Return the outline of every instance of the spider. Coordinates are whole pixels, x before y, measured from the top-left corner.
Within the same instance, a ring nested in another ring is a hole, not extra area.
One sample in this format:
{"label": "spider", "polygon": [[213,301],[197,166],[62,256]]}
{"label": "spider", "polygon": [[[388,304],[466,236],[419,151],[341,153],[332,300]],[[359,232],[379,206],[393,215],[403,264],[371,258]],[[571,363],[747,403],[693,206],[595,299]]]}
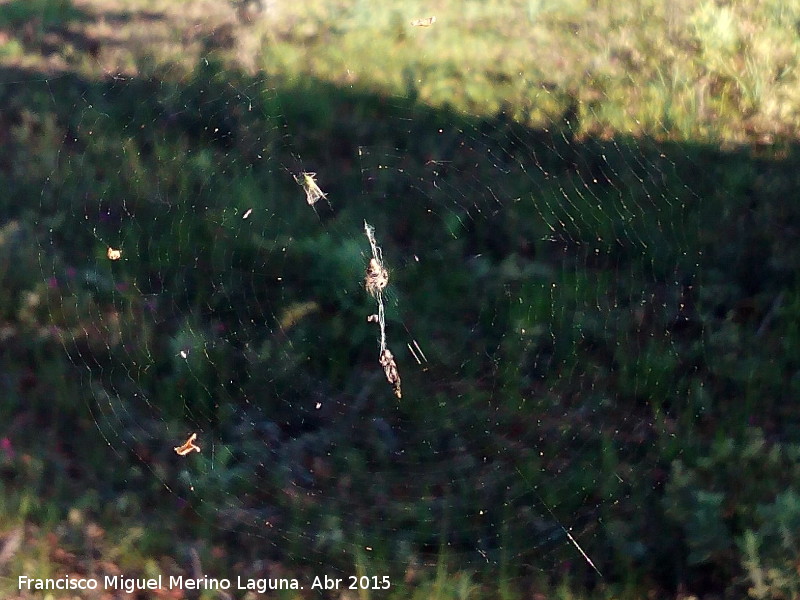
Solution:
{"label": "spider", "polygon": [[365,286],[368,292],[373,296],[377,297],[387,287],[389,280],[389,274],[387,269],[375,258],[371,258],[366,271],[365,282]]}

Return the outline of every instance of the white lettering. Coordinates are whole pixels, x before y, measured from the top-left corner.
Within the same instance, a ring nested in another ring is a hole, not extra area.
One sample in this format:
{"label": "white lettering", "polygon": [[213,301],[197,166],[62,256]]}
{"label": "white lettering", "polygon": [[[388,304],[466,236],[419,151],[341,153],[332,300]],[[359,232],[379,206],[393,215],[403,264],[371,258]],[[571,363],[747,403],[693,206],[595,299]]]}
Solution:
{"label": "white lettering", "polygon": [[299,581],[296,579],[288,579],[284,578],[274,579],[262,579],[244,578],[237,576],[237,589],[255,591],[262,594],[269,590],[300,590]]}
{"label": "white lettering", "polygon": [[334,579],[330,578],[326,575],[323,579],[318,576],[315,577],[311,587],[313,589],[335,590],[339,590],[342,580],[343,579]]}
{"label": "white lettering", "polygon": [[231,584],[229,580],[225,578],[219,579],[205,577],[199,578],[185,578],[182,576],[170,576],[169,583],[171,589],[177,588],[187,590],[225,590],[229,589]]}
{"label": "white lettering", "polygon": [[133,594],[135,591],[148,590],[155,590],[161,588],[161,578],[160,574],[157,578],[131,578],[117,575],[111,576],[106,575],[104,579],[105,589],[112,589],[124,591],[129,594]]}
{"label": "white lettering", "polygon": [[68,575],[58,578],[48,578],[44,579],[32,578],[28,576],[22,575],[18,577],[18,589],[51,590],[58,590],[62,591],[69,590],[82,590],[91,589],[93,590],[97,588],[97,580],[89,578],[74,578]]}

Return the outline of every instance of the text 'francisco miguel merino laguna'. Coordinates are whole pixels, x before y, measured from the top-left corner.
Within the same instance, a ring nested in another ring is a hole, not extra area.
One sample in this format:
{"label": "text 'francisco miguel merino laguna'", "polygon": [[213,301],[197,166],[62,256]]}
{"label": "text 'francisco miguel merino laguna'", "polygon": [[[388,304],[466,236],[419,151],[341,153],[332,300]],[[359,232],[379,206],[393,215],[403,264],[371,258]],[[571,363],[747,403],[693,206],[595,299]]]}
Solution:
{"label": "text 'francisco miguel merino laguna'", "polygon": [[166,578],[162,575],[152,578],[132,578],[121,576],[106,576],[101,579],[65,576],[57,578],[38,579],[22,575],[18,579],[18,589],[23,590],[95,590],[99,588],[109,590],[116,590],[132,593],[136,591],[165,589],[164,582],[167,589],[196,590],[226,590],[230,589],[255,591],[261,593],[271,590],[297,590],[301,588],[297,579],[282,578],[270,579],[257,579],[237,577],[234,586],[231,580],[226,578],[189,578],[181,576],[170,576]]}

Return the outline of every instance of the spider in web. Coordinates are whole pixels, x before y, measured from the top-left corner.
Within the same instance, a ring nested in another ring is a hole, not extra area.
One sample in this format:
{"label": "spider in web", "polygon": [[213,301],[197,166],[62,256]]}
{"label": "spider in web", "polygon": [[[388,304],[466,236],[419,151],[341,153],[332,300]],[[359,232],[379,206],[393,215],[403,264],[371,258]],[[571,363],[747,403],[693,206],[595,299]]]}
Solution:
{"label": "spider in web", "polygon": [[387,287],[389,280],[389,275],[388,271],[378,259],[374,257],[369,261],[366,271],[365,280],[365,286],[367,290],[373,297],[377,297]]}

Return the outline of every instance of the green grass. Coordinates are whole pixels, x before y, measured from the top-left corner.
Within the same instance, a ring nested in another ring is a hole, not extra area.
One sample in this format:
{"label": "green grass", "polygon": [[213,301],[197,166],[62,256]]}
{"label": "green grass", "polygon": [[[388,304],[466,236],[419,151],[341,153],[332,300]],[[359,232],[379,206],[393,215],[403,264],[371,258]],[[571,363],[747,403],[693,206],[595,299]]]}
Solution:
{"label": "green grass", "polygon": [[427,29],[408,26],[414,16],[432,12],[424,3],[362,3],[354,1],[331,5],[319,2],[288,3],[251,27],[256,40],[242,44],[255,66],[300,80],[315,75],[343,85],[365,86],[394,95],[405,95],[435,106],[452,106],[469,114],[493,114],[506,108],[517,121],[533,126],[546,125],[563,110],[564,101],[579,101],[577,132],[589,136],[614,131],[673,139],[743,141],[757,134],[771,136],[790,134],[782,125],[797,115],[797,39],[794,30],[800,11],[797,6],[780,2],[748,3],[719,7],[715,3],[678,2],[666,7],[657,3],[630,4],[517,2],[493,3],[471,1],[439,7],[436,23]]}

